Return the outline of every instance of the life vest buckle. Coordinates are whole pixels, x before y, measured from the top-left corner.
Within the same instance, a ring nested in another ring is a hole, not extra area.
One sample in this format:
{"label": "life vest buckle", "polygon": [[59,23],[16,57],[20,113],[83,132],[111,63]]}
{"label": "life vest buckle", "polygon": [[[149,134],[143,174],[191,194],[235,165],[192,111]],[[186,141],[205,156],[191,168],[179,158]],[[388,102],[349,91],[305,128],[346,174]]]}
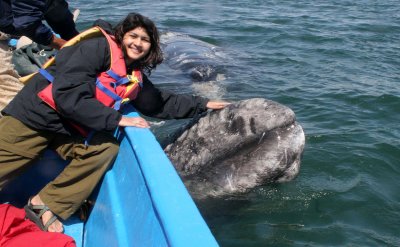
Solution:
{"label": "life vest buckle", "polygon": [[128,80],[133,83],[138,83],[139,81],[139,80],[136,76],[132,75],[127,75]]}

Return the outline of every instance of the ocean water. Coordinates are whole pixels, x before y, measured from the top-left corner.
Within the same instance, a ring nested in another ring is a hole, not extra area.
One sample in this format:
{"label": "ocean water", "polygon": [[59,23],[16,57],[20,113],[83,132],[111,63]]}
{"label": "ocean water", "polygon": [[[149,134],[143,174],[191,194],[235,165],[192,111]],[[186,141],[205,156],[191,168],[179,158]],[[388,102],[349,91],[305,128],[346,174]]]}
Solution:
{"label": "ocean water", "polygon": [[178,91],[191,91],[211,97],[234,101],[257,97],[267,98],[284,104],[293,109],[306,134],[306,144],[299,176],[289,183],[264,185],[247,194],[230,198],[216,199],[198,202],[199,207],[217,240],[223,246],[400,246],[400,89],[400,2],[392,0],[383,1],[367,0],[264,1],[192,0],[160,1],[78,0],[70,2],[70,6],[82,10],[76,25],[82,30],[99,18],[115,23],[130,12],[138,12],[151,18],[161,30],[185,34],[219,48],[226,59],[218,79],[205,83],[192,85],[187,75],[164,64],[152,74],[152,81],[162,87]]}

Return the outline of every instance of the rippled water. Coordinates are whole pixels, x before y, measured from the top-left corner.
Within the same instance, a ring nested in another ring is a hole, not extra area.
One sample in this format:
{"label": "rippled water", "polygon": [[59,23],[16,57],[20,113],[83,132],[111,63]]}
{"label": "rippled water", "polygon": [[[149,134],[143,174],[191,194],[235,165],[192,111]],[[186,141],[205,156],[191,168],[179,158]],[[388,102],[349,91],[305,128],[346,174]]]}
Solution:
{"label": "rippled water", "polygon": [[259,97],[271,99],[287,105],[293,109],[306,134],[306,145],[300,175],[290,183],[265,185],[245,195],[233,198],[198,202],[201,210],[221,246],[400,246],[400,195],[399,190],[400,162],[400,95],[399,91],[400,69],[400,3],[396,1],[377,1],[371,0],[351,1],[343,0],[321,1],[234,1],[220,0],[208,1],[127,1],[111,1],[77,0],[69,4],[82,10],[77,24],[82,30],[99,17],[115,23],[129,12],[137,11],[153,19],[161,30],[183,33],[221,48],[226,58],[222,79],[193,87],[187,81],[187,76],[164,65],[155,72],[152,81],[173,90],[192,91],[213,96],[231,100]]}

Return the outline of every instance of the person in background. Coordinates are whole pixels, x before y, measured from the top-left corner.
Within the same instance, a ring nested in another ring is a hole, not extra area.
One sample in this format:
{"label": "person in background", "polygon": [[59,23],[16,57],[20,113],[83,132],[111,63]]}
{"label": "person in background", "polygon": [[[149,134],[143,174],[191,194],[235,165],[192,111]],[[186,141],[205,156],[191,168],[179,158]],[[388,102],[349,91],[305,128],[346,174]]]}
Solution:
{"label": "person in background", "polygon": [[[67,2],[64,0],[0,0],[0,31],[13,36],[26,36],[38,44],[49,46],[56,49],[60,49],[65,42],[80,33],[76,29],[72,13],[69,11]],[[42,22],[44,19],[51,28],[51,29]],[[55,35],[54,33],[60,34],[60,38]]]}
{"label": "person in background", "polygon": [[147,78],[163,59],[160,47],[158,30],[151,20],[137,13],[131,13],[112,30],[98,29],[102,32],[98,36],[83,40],[74,45],[63,47],[55,58],[56,63],[44,71],[35,75],[2,112],[4,117],[0,119],[0,194],[2,188],[35,160],[47,148],[53,149],[63,158],[71,161],[60,174],[37,194],[30,198],[25,208],[28,217],[43,229],[52,232],[63,232],[63,226],[60,220],[69,218],[91,194],[95,187],[114,160],[118,152],[118,143],[111,133],[120,126],[133,126],[141,128],[148,128],[149,124],[144,118],[123,116],[118,109],[122,104],[131,104],[143,115],[164,119],[191,118],[210,109],[218,110],[225,107],[230,103],[222,101],[212,101],[203,97],[186,94],[176,94],[159,89]]}

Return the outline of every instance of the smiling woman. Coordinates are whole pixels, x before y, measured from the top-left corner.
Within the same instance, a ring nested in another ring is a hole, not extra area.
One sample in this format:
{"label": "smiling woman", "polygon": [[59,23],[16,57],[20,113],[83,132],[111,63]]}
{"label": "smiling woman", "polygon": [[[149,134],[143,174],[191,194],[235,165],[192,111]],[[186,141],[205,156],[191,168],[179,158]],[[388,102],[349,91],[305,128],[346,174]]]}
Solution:
{"label": "smiling woman", "polygon": [[135,61],[137,66],[143,67],[149,74],[153,68],[154,68],[163,61],[162,52],[159,43],[160,42],[157,28],[151,20],[140,15],[131,13],[114,28],[115,41],[120,44],[125,55],[125,58],[130,65]]}
{"label": "smiling woman", "polygon": [[54,149],[62,158],[70,162],[57,178],[49,183],[37,194],[32,196],[25,207],[27,217],[40,226],[42,230],[54,232],[63,232],[63,226],[59,218],[66,219],[75,213],[92,192],[119,152],[119,144],[111,134],[118,126],[133,126],[143,128],[149,127],[147,121],[139,116],[123,116],[120,110],[128,103],[132,105],[141,113],[148,116],[165,119],[190,118],[209,109],[220,109],[226,106],[225,102],[217,103],[201,97],[190,95],[180,95],[157,89],[148,78],[151,72],[162,60],[157,28],[151,20],[137,13],[131,13],[112,30],[95,27],[70,40],[56,55],[57,64],[51,63],[32,78],[3,111],[6,116],[0,119],[0,192],[8,182],[26,168],[48,148]]}

